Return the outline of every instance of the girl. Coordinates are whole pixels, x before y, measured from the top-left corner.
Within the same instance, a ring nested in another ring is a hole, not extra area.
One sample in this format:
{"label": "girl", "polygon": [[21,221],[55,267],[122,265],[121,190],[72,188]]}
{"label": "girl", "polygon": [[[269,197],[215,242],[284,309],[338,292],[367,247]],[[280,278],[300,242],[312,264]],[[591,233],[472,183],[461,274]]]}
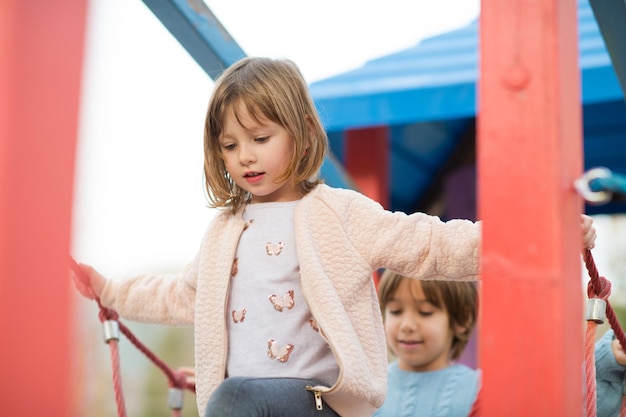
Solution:
{"label": "girl", "polygon": [[[262,58],[246,58],[230,66],[217,81],[207,111],[204,142],[206,189],[211,207],[222,209],[208,227],[195,258],[176,276],[141,275],[123,280],[108,280],[88,265],[81,266],[83,274],[74,277],[79,289],[86,297],[99,297],[102,304],[129,319],[164,324],[195,324],[196,401],[200,416],[309,416],[369,417],[382,403],[385,395],[387,359],[382,321],[372,277],[373,271],[384,266],[414,277],[477,280],[479,262],[480,224],[464,220],[442,221],[435,216],[387,212],[377,203],[356,192],[325,186],[316,177],[328,148],[327,139],[302,74],[291,61]],[[590,220],[582,233],[593,231]]]}
{"label": "girl", "polygon": [[433,416],[444,417],[467,416],[476,398],[479,385],[480,371],[452,362],[460,357],[469,339],[477,319],[478,301],[476,283],[453,281],[421,281],[405,277],[386,270],[379,283],[379,297],[388,347],[397,359],[388,366],[389,385],[386,399],[382,407],[375,413],[375,417],[406,417]]}

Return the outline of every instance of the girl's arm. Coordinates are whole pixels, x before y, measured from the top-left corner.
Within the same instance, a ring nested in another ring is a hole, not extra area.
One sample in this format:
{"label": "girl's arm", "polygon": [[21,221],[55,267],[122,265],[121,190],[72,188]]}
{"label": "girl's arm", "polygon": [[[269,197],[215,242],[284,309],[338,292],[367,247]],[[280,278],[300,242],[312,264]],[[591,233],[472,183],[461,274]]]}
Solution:
{"label": "girl's arm", "polygon": [[108,279],[89,265],[79,264],[72,271],[72,277],[78,291],[88,299],[98,299],[102,306],[116,310],[124,318],[145,322],[167,324],[193,324],[193,314],[195,307],[195,278],[197,274],[197,257],[177,275],[140,275],[135,277],[118,280]]}

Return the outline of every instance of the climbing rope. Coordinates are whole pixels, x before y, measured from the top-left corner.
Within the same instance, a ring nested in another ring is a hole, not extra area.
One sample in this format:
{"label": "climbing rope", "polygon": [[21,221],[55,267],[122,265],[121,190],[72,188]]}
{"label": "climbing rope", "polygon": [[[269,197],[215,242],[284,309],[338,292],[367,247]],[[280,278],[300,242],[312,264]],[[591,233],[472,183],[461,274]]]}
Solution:
{"label": "climbing rope", "polygon": [[602,167],[597,167],[585,172],[580,178],[575,181],[574,186],[582,197],[590,204],[599,205],[608,203],[613,200],[620,201],[626,201],[626,177],[612,173],[609,169]]}
{"label": "climbing rope", "polygon": [[[122,387],[119,354],[119,332],[123,333],[131,343],[162,371],[167,378],[169,386],[168,397],[168,405],[172,411],[173,417],[180,417],[183,404],[183,393],[185,389],[195,393],[195,384],[188,383],[185,374],[179,370],[173,370],[168,366],[142,343],[138,339],[124,324],[120,322],[118,313],[101,305],[99,298],[95,298],[100,310],[99,314],[99,318],[103,325],[103,331],[105,342],[109,345],[111,356],[113,372],[113,380],[118,417],[126,417],[126,410]],[[88,282],[77,262],[70,256],[70,264],[71,268],[76,275],[80,276],[83,281]]]}
{"label": "climbing rope", "polygon": [[[584,262],[590,278],[588,285],[587,293],[589,299],[587,307],[587,329],[585,337],[585,356],[586,400],[585,408],[587,417],[596,417],[596,389],[595,358],[594,354],[595,348],[595,337],[597,325],[603,323],[606,316],[615,335],[623,349],[626,349],[626,335],[620,325],[616,315],[608,299],[610,295],[611,283],[604,277],[600,276],[594,261],[590,249],[585,249],[582,254]],[[626,417],[626,397],[622,397],[622,402],[620,410],[620,417]]]}
{"label": "climbing rope", "polygon": [[126,417],[126,411],[121,378],[121,369],[119,353],[119,327],[118,316],[116,312],[102,307],[99,300],[97,300],[99,308],[100,306],[99,318],[103,325],[103,333],[105,341],[109,346],[112,364],[113,374],[112,372],[113,378],[115,397],[119,417]]}

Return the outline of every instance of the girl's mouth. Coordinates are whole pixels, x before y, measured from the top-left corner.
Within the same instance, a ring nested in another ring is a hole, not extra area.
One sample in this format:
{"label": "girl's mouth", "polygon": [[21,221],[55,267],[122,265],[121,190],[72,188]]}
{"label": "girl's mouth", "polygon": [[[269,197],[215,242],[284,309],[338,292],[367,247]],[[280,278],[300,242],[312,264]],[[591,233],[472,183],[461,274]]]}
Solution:
{"label": "girl's mouth", "polygon": [[263,178],[264,174],[263,172],[247,172],[244,174],[244,178],[247,182],[251,183],[255,183],[258,182]]}

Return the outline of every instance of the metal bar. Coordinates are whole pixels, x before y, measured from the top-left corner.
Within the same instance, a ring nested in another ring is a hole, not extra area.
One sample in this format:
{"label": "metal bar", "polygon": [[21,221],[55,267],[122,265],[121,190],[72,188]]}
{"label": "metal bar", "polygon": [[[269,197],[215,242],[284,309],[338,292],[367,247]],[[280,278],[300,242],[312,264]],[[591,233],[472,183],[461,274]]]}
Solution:
{"label": "metal bar", "polygon": [[225,69],[238,60],[246,56],[246,54],[202,0],[142,0],[146,5],[172,34],[189,54],[212,79],[216,79]]}
{"label": "metal bar", "polygon": [[622,92],[626,97],[626,2],[623,0],[590,0],[590,4],[597,22],[616,74],[621,86]]}

